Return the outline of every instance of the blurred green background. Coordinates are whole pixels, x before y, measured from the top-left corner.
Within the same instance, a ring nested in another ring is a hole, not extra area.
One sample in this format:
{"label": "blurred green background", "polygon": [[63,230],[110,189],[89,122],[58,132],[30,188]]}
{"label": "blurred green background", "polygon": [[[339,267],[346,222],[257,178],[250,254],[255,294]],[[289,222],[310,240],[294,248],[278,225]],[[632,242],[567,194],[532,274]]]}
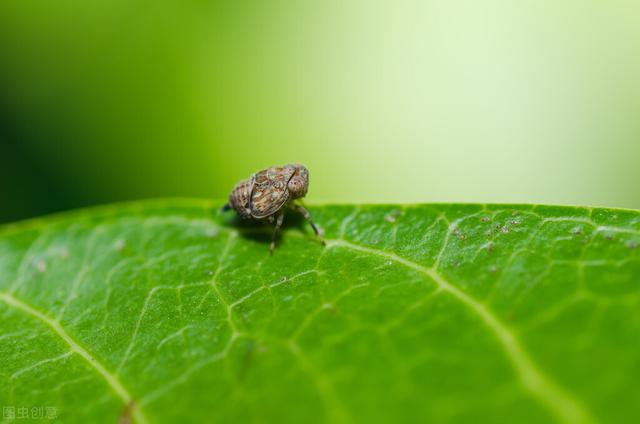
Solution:
{"label": "blurred green background", "polygon": [[640,3],[636,1],[361,1],[258,1],[220,2],[200,0],[3,0],[0,4],[0,222],[92,204],[160,196],[191,196],[224,198],[236,181],[263,167],[297,160],[311,170],[309,201],[426,202],[529,202],[640,207]]}

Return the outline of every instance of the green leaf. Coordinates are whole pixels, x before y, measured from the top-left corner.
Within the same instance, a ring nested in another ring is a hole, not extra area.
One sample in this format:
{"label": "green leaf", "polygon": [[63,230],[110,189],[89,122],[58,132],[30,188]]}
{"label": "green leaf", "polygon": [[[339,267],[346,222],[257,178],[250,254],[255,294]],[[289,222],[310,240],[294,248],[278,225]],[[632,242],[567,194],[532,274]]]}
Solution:
{"label": "green leaf", "polygon": [[289,216],[274,256],[268,254],[269,227],[247,225],[217,211],[218,205],[195,200],[132,203],[66,214],[0,228],[0,400],[5,420],[12,411],[35,419],[50,412],[66,423],[107,422],[131,419],[139,423],[210,422],[532,422],[640,422],[640,215],[637,211],[560,207],[495,205],[327,206],[310,208],[314,220],[324,229],[328,244],[323,248],[304,221]]}

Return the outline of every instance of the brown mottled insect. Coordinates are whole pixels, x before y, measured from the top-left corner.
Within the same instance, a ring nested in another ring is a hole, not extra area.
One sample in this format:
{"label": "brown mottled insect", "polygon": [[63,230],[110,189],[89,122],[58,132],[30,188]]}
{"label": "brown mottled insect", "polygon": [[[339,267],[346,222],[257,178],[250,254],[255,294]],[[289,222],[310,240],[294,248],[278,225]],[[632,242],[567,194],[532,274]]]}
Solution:
{"label": "brown mottled insect", "polygon": [[289,165],[269,167],[254,174],[248,179],[240,181],[234,188],[229,197],[229,204],[225,205],[224,210],[234,209],[243,219],[264,220],[275,224],[270,247],[270,253],[273,254],[277,232],[282,225],[284,217],[284,210],[288,207],[295,209],[300,212],[309,223],[320,240],[324,244],[321,234],[312,220],[308,211],[300,205],[293,202],[297,199],[302,199],[306,194],[308,189],[309,175],[307,168],[299,164],[289,164]]}

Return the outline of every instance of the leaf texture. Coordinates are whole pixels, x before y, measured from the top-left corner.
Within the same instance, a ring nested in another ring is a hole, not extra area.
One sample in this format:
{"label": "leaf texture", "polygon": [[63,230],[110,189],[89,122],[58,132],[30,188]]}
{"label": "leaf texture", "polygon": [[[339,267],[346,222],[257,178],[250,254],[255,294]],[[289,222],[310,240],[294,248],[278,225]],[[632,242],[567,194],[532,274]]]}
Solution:
{"label": "leaf texture", "polygon": [[139,423],[208,422],[474,422],[563,423],[640,422],[640,215],[637,211],[565,207],[508,205],[414,205],[320,206],[309,208],[315,221],[324,229],[328,245],[319,244],[304,222],[289,216],[274,256],[268,254],[269,227],[249,225],[218,212],[214,203],[192,200],[162,200],[95,208],[7,226],[0,229],[0,405],[12,408],[54,407],[58,419],[66,423],[134,421]]}

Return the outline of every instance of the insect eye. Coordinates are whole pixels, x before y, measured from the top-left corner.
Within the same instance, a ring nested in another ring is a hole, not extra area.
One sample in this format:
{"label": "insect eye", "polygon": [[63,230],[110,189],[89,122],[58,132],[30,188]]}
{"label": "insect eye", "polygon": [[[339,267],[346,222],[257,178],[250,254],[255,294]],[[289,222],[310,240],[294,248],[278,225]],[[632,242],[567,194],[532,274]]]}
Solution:
{"label": "insect eye", "polygon": [[305,195],[305,183],[303,179],[297,176],[296,176],[292,178],[291,179],[288,184],[288,188],[291,194],[296,197],[301,197]]}

